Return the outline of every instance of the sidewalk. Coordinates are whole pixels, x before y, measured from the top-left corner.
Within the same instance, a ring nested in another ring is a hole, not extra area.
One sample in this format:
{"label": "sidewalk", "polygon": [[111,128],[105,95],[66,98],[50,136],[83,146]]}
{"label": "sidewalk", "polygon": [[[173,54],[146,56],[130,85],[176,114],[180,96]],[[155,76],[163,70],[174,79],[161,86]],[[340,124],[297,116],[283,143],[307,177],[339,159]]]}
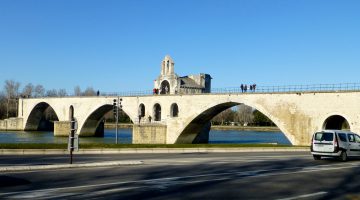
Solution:
{"label": "sidewalk", "polygon": [[34,165],[14,166],[6,166],[0,167],[0,172],[10,172],[23,171],[42,170],[61,169],[72,168],[93,167],[107,167],[112,166],[135,165],[139,165],[143,164],[143,161],[109,161],[105,162],[86,163],[78,164],[63,164],[43,165]]}
{"label": "sidewalk", "polygon": [[[215,148],[122,148],[114,149],[110,148],[96,149],[80,149],[79,151],[75,151],[74,154],[128,154],[145,153],[143,154],[152,153],[216,153],[235,152],[233,153],[240,152],[297,152],[295,151],[303,152],[310,151],[309,147],[238,147],[220,148]],[[68,149],[0,149],[0,155],[53,155],[51,154],[62,155],[69,154]]]}

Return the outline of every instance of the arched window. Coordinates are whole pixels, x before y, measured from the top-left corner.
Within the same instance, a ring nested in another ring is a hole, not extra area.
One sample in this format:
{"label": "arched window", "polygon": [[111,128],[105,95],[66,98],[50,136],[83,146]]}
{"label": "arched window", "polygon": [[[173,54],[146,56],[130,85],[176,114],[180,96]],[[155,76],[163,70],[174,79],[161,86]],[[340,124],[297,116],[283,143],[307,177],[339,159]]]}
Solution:
{"label": "arched window", "polygon": [[153,117],[154,121],[161,121],[161,106],[159,104],[155,104],[153,110]]}
{"label": "arched window", "polygon": [[178,117],[179,110],[178,109],[178,105],[175,103],[174,102],[171,106],[170,111],[170,116],[173,117]]}
{"label": "arched window", "polygon": [[138,112],[138,116],[143,117],[145,116],[145,105],[141,103],[139,106]]}
{"label": "arched window", "polygon": [[170,92],[170,85],[168,81],[166,80],[164,80],[161,84],[161,89],[160,87],[161,91],[160,94],[169,94]]}

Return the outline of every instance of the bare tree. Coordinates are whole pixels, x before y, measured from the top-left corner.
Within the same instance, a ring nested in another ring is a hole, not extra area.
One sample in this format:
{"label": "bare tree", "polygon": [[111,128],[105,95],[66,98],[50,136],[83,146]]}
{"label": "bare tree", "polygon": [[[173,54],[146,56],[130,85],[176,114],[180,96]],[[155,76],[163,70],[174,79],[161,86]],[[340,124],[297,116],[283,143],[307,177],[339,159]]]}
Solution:
{"label": "bare tree", "polygon": [[95,90],[91,87],[87,87],[85,91],[84,92],[84,96],[96,96],[96,94]]}
{"label": "bare tree", "polygon": [[74,91],[74,95],[77,96],[81,96],[82,94],[80,86],[75,86]]}
{"label": "bare tree", "polygon": [[34,91],[34,87],[32,83],[29,83],[23,88],[22,95],[23,96],[28,98],[33,96]]}
{"label": "bare tree", "polygon": [[58,94],[56,89],[51,89],[53,90],[49,90],[46,92],[46,96],[49,97],[57,97]]}
{"label": "bare tree", "polygon": [[65,89],[59,89],[58,92],[57,96],[58,95],[60,97],[68,96],[67,95],[67,93]]}
{"label": "bare tree", "polygon": [[7,101],[7,108],[6,117],[9,118],[9,113],[14,111],[15,109],[15,114],[17,109],[18,108],[10,108],[10,101],[11,103],[14,99],[16,104],[17,102],[16,98],[18,98],[20,83],[13,80],[6,80],[5,83],[4,89],[5,89]]}
{"label": "bare tree", "polygon": [[238,106],[237,114],[237,118],[239,122],[243,125],[247,124],[252,123],[253,119],[253,108],[249,106],[243,104]]}
{"label": "bare tree", "polygon": [[2,91],[0,91],[0,119],[2,119],[6,118],[6,113],[7,103],[7,99],[5,93]]}
{"label": "bare tree", "polygon": [[36,85],[34,91],[34,96],[37,97],[43,97],[45,93],[45,88],[41,85]]}
{"label": "bare tree", "polygon": [[224,125],[225,122],[230,122],[234,121],[234,114],[235,112],[230,108],[228,109],[227,109],[223,111],[217,115],[212,119],[212,122],[216,124]]}

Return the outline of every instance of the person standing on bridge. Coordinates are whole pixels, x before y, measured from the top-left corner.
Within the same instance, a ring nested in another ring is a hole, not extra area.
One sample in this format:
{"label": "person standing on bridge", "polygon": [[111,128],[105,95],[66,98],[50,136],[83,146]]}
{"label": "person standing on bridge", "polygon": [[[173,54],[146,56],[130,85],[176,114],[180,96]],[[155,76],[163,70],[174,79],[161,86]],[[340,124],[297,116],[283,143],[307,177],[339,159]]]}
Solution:
{"label": "person standing on bridge", "polygon": [[244,90],[245,94],[247,91],[247,85],[245,83]]}
{"label": "person standing on bridge", "polygon": [[241,89],[242,94],[244,91],[244,85],[242,83],[240,87]]}

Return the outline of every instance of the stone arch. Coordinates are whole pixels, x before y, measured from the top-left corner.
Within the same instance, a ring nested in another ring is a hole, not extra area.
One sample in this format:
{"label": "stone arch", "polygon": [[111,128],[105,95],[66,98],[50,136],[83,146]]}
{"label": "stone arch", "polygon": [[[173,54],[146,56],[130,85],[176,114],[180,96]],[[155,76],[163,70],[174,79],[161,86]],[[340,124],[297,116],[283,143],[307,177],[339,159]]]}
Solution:
{"label": "stone arch", "polygon": [[[59,121],[59,120],[58,116],[54,110],[48,103],[44,102],[39,102],[41,103],[36,104],[33,109],[32,109],[28,118],[25,124],[25,126],[24,130],[27,131],[53,131],[54,129],[54,121]],[[51,116],[46,116],[46,115],[50,115]]]}
{"label": "stone arch", "polygon": [[[104,117],[106,113],[113,110],[113,105],[111,104],[106,104],[97,108],[93,111],[91,113],[89,116],[87,116],[83,123],[83,124],[78,132],[80,136],[95,136],[102,137],[104,133]],[[122,112],[123,112],[128,115],[123,109]]]}
{"label": "stone arch", "polygon": [[280,121],[280,120],[273,116],[264,108],[259,105],[250,102],[234,101],[228,101],[226,102],[221,102],[215,103],[209,106],[204,110],[198,113],[194,114],[192,118],[184,124],[187,124],[183,130],[181,130],[179,135],[175,143],[203,143],[208,141],[208,133],[211,127],[210,120],[218,114],[223,111],[227,109],[237,105],[244,104],[253,108],[259,111],[269,118],[284,134],[289,140],[292,144],[296,143],[295,137],[288,132],[286,130]]}
{"label": "stone arch", "polygon": [[170,85],[168,81],[167,80],[163,80],[165,81],[162,81],[161,85],[160,88],[161,86],[161,90],[160,94],[170,94]]}
{"label": "stone arch", "polygon": [[145,116],[145,110],[146,112],[145,107],[145,106],[142,102],[139,106],[138,111],[138,116],[142,117],[141,118]]}
{"label": "stone arch", "polygon": [[160,104],[156,103],[153,108],[153,117],[154,121],[161,121],[161,108]]}
{"label": "stone arch", "polygon": [[339,115],[335,114],[337,115],[332,115],[326,118],[323,122],[322,128],[324,129],[328,129],[345,130],[350,130],[350,124],[348,120],[344,117],[341,115]]}
{"label": "stone arch", "polygon": [[178,117],[179,111],[178,105],[175,103],[173,103],[170,108],[170,116],[173,117]]}

